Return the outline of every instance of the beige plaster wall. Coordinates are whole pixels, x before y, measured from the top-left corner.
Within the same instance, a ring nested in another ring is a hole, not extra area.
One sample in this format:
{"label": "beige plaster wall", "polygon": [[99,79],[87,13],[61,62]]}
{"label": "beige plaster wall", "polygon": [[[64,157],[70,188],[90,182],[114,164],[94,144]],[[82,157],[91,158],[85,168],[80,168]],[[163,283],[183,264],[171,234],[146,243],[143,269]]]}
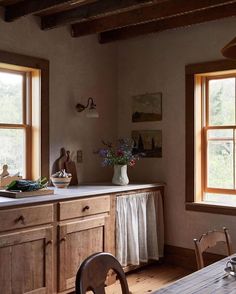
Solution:
{"label": "beige plaster wall", "polygon": [[[142,159],[133,170],[129,169],[130,178],[134,180],[163,181],[167,183],[167,191],[165,199],[166,243],[172,245],[193,248],[192,238],[200,236],[206,230],[227,226],[232,233],[233,240],[236,247],[236,217],[185,211],[185,84],[185,64],[221,59],[220,49],[235,36],[236,19],[232,18],[191,27],[168,31],[118,43],[118,95],[119,99],[118,132],[119,136],[130,136],[131,130],[163,129],[163,159]],[[163,92],[163,120],[159,122],[131,123],[131,96],[148,92]]]}
{"label": "beige plaster wall", "polygon": [[[29,17],[23,18],[12,23],[5,23],[1,16],[0,21],[0,49],[47,59],[50,61],[50,164],[57,158],[60,148],[63,146],[71,151],[74,158],[76,150],[81,149],[83,152],[83,163],[78,165],[78,176],[80,182],[104,181],[110,179],[112,172],[110,169],[102,168],[99,159],[92,152],[100,146],[101,138],[109,140],[116,138],[117,132],[117,118],[116,114],[117,110],[116,99],[117,72],[116,63],[116,47],[114,44],[102,46],[98,44],[96,36],[87,37],[79,39],[75,39],[70,36],[69,29],[65,27],[45,32],[40,30],[39,21],[36,17]],[[75,106],[77,102],[86,103],[89,96],[94,97],[97,104],[100,115],[100,119],[88,119],[82,114],[75,113]]]}

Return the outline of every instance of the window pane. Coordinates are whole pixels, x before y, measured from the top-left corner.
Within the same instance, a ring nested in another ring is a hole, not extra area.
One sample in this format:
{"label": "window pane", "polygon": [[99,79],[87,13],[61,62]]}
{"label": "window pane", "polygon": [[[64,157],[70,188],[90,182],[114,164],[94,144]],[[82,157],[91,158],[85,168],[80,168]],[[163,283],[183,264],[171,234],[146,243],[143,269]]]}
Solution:
{"label": "window pane", "polygon": [[229,139],[233,139],[233,129],[216,129],[212,130],[208,130],[208,139],[225,139],[223,140]]}
{"label": "window pane", "polygon": [[235,125],[235,78],[227,78],[223,79],[217,79],[209,81],[209,125]]}
{"label": "window pane", "polygon": [[14,174],[18,172],[20,172],[20,174],[24,176],[25,174],[25,156],[24,152],[25,142],[25,134],[24,130],[20,129],[0,129],[0,140],[1,144],[0,153],[0,170],[5,163],[9,166],[9,172],[10,174]]}
{"label": "window pane", "polygon": [[227,140],[229,141],[208,141],[207,167],[208,181],[207,186],[212,188],[216,188],[233,189],[234,187],[234,182],[233,159],[233,141]]}
{"label": "window pane", "polygon": [[220,203],[224,204],[231,205],[235,206],[236,202],[236,195],[226,194],[219,194],[209,193],[205,193],[204,197],[204,201],[211,202],[215,202],[219,204]]}
{"label": "window pane", "polygon": [[0,72],[0,123],[4,123],[17,124],[23,123],[23,105],[22,101],[23,85],[23,76],[18,74]]}

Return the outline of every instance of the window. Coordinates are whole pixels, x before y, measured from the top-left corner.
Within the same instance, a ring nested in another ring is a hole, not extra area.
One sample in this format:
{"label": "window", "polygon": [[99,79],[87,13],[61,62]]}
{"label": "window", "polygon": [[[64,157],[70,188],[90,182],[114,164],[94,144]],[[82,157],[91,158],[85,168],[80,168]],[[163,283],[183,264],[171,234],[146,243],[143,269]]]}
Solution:
{"label": "window", "polygon": [[49,175],[48,124],[48,111],[49,107],[48,98],[48,61],[36,58],[0,51],[0,145],[0,172],[4,164],[8,165],[10,174],[14,174],[18,172],[25,178],[31,179],[35,179],[41,176],[48,176]]}
{"label": "window", "polygon": [[[236,214],[236,62],[224,60],[213,62],[190,65],[186,66],[186,209],[228,214]],[[221,209],[222,205],[225,208]]]}
{"label": "window", "polygon": [[4,164],[8,165],[10,174],[14,174],[18,172],[25,177],[31,175],[31,171],[26,168],[30,153],[31,124],[30,97],[27,97],[26,85],[26,81],[30,82],[30,77],[24,72],[12,71],[8,71],[4,69],[0,69],[0,140],[1,144],[0,153],[0,167]]}
{"label": "window", "polygon": [[236,118],[235,114],[236,106],[236,82],[235,84],[236,74],[229,75],[226,73],[221,73],[220,76],[213,76],[201,77],[203,94],[202,97],[203,101],[202,114],[201,118],[202,122],[203,141],[202,156],[203,176],[204,174],[203,200],[208,201],[225,202],[231,202],[236,204],[236,197],[227,197],[227,194],[236,194],[236,131]]}

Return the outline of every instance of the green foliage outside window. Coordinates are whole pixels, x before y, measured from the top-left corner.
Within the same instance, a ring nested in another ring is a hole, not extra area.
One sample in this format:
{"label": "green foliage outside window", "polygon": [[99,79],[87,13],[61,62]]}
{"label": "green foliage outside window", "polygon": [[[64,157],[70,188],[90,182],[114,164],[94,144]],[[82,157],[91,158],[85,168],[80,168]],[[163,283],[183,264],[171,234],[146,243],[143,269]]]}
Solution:
{"label": "green foliage outside window", "polygon": [[234,129],[231,127],[235,125],[235,78],[226,78],[222,79],[209,80],[209,127],[225,126],[227,129],[211,129],[207,131],[208,145],[207,164],[208,168],[207,172],[208,176],[208,187],[212,188],[235,189],[234,185],[235,159]]}
{"label": "green foliage outside window", "polygon": [[7,124],[23,124],[23,79],[22,75],[12,73],[0,72],[0,123],[2,126],[0,129],[0,173],[3,164],[8,164],[10,173],[14,174],[19,171],[22,175],[24,171],[24,156],[25,137],[24,130],[20,129],[8,128]]}

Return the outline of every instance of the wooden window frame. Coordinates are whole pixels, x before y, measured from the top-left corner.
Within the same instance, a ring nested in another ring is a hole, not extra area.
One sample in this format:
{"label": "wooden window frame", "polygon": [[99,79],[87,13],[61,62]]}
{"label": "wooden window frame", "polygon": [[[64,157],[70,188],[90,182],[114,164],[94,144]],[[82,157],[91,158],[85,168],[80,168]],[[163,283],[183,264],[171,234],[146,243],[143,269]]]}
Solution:
{"label": "wooden window frame", "polygon": [[27,72],[19,70],[8,69],[0,67],[0,72],[3,72],[22,76],[23,80],[22,81],[22,123],[0,123],[0,129],[13,129],[24,130],[25,136],[25,152],[24,157],[25,161],[24,166],[25,164],[25,177],[31,179],[32,177],[31,159],[32,151],[32,143],[31,145],[32,136],[31,131],[32,133],[31,111],[31,103],[32,105],[31,98],[31,92],[27,87],[28,82],[27,80],[32,78],[28,74]]}
{"label": "wooden window frame", "polygon": [[[204,188],[204,192],[212,193],[231,194],[236,194],[236,188],[234,189],[212,188],[207,186],[208,178],[207,169],[208,171],[207,163],[208,165],[207,158],[207,131],[210,130],[228,129],[233,130],[233,146],[234,168],[234,176],[233,174],[234,188],[235,186],[236,177],[235,174],[235,140],[236,124],[236,120],[234,125],[212,126],[209,125],[209,81],[211,80],[215,80],[224,78],[234,78],[236,83],[236,71],[235,73],[215,75],[208,76],[206,77],[204,82],[206,87],[205,90],[204,98],[205,102],[205,114],[203,113],[200,115],[204,116],[205,120],[205,124],[202,128],[203,134],[203,148],[206,152],[202,155],[202,172],[204,181],[203,184]],[[223,140],[225,139],[221,139],[219,140]]]}
{"label": "wooden window frame", "polygon": [[[13,53],[0,50],[0,69],[5,68],[8,70],[12,69],[14,72],[16,68],[19,71],[22,66],[22,72],[28,71],[33,75],[37,75],[37,72],[40,72],[40,80],[39,85],[37,90],[40,92],[39,96],[40,102],[39,100],[41,110],[39,115],[40,125],[40,151],[38,155],[40,159],[39,167],[40,171],[40,175],[45,176],[49,179],[49,61],[44,59]],[[32,171],[34,163],[33,160],[33,154],[31,152],[32,139],[31,142],[27,141],[27,147],[30,154],[26,163],[27,167],[31,166],[30,170],[30,174],[26,175],[28,176],[32,175]],[[29,134],[27,135],[31,136],[31,133],[27,127]],[[26,112],[23,116],[26,117]],[[25,123],[25,117],[24,120]]]}
{"label": "wooden window frame", "polygon": [[[205,62],[203,63],[186,65],[185,70],[185,83],[186,87],[185,89],[186,93],[185,100],[185,128],[186,134],[185,143],[186,151],[185,174],[185,204],[186,210],[198,211],[219,214],[236,215],[236,207],[228,206],[226,205],[210,204],[206,202],[202,202],[199,195],[202,195],[202,188],[204,179],[202,174],[195,174],[196,170],[195,168],[197,164],[195,160],[196,137],[195,122],[195,111],[201,111],[196,108],[195,100],[196,92],[202,90],[197,86],[200,82],[198,79],[198,75],[209,75],[216,72],[219,73],[227,70],[230,75],[230,71],[236,71],[236,61],[228,60],[219,60],[217,61]],[[196,188],[195,183],[195,178],[198,177],[200,183],[199,188]],[[204,137],[201,132],[200,136],[201,136],[200,140],[204,140]],[[197,170],[202,170],[201,162]],[[200,95],[203,93],[197,93]]]}

